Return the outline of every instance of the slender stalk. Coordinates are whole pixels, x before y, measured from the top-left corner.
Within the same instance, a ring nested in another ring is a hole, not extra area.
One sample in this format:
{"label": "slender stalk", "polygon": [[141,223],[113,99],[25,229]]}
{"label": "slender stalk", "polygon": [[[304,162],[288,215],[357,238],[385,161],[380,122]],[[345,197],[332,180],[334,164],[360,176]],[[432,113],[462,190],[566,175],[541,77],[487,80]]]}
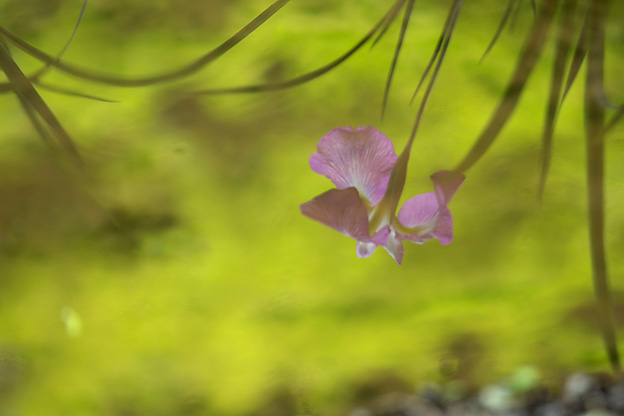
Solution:
{"label": "slender stalk", "polygon": [[574,31],[574,16],[577,4],[577,0],[564,0],[561,9],[560,19],[558,25],[557,36],[555,50],[555,56],[551,78],[550,91],[546,112],[546,116],[544,126],[542,133],[542,147],[540,156],[540,175],[538,191],[538,198],[541,203],[549,171],[552,151],[552,145],[556,122],[561,102],[560,97],[564,79],[565,66],[567,57],[572,44],[572,35]]}
{"label": "slender stalk", "polygon": [[588,201],[590,246],[593,274],[593,279],[600,326],[603,340],[611,367],[614,372],[620,373],[621,369],[617,347],[610,287],[609,286],[604,239],[604,150],[605,116],[603,85],[604,73],[604,46],[605,36],[604,29],[605,25],[607,0],[592,0],[589,9],[589,29],[588,62],[587,75],[585,89],[585,116],[586,132]]}
{"label": "slender stalk", "polygon": [[[71,156],[74,163],[81,168],[84,166],[82,159],[71,138],[65,130],[52,111],[38,93],[30,81],[14,61],[9,51],[4,45],[0,45],[0,68],[5,74],[14,91],[25,109],[35,128],[46,142],[51,143],[52,136],[64,150]],[[52,133],[52,135],[44,133],[43,126],[35,117],[40,116]]]}
{"label": "slender stalk", "polygon": [[452,36],[459,15],[463,0],[454,0],[450,8],[448,16],[439,41],[434,52],[433,56],[420,81],[417,90],[422,84],[427,73],[435,62],[435,68],[423,97],[409,138],[403,150],[399,156],[391,173],[387,188],[382,201],[376,206],[371,215],[369,220],[370,232],[374,233],[383,225],[385,220],[393,217],[397,209],[405,183],[409,159],[412,146],[427,102],[438,75]]}
{"label": "slender stalk", "polygon": [[508,83],[503,96],[490,120],[469,152],[454,170],[457,172],[465,172],[475,164],[487,151],[496,139],[510,117],[518,103],[525,86],[544,48],[550,27],[561,0],[544,0],[541,4],[535,23],[527,36],[514,71]]}
{"label": "slender stalk", "polygon": [[0,39],[7,41],[31,56],[62,72],[85,80],[123,87],[140,87],[179,80],[194,74],[223,55],[250,35],[291,0],[276,0],[255,18],[224,42],[192,63],[173,71],[154,76],[134,78],[120,78],[103,73],[83,69],[66,63],[41,51],[14,35],[0,25]]}
{"label": "slender stalk", "polygon": [[409,0],[407,3],[397,43],[385,87],[383,96],[382,105],[381,116],[382,122],[384,117],[391,85],[396,66],[404,39],[409,23],[415,1],[416,0]]}

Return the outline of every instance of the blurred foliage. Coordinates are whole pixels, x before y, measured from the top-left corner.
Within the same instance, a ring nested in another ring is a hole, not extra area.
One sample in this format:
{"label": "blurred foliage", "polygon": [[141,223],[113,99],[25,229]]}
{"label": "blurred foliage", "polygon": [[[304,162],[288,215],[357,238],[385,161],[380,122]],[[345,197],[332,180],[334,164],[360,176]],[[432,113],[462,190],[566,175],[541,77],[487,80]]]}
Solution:
{"label": "blurred foliage", "polygon": [[[595,323],[586,224],[581,87],[574,85],[560,113],[549,180],[541,207],[537,203],[539,147],[551,58],[539,63],[516,113],[491,151],[473,168],[452,203],[456,238],[447,248],[435,243],[407,246],[402,268],[381,252],[364,261],[355,256],[355,242],[301,216],[297,206],[330,187],[329,182],[310,171],[307,161],[319,138],[335,126],[375,125],[401,148],[406,140],[416,111],[407,104],[438,37],[447,8],[434,1],[417,4],[392,87],[384,122],[380,122],[381,99],[398,27],[396,23],[374,49],[361,51],[337,70],[296,89],[259,95],[193,97],[186,90],[239,85],[291,77],[330,61],[355,43],[385,11],[384,1],[291,2],[247,40],[193,78],[168,85],[128,90],[83,83],[51,71],[46,81],[119,101],[104,103],[39,91],[78,144],[88,166],[87,174],[69,172],[41,142],[12,96],[0,99],[0,314],[0,414],[235,415],[339,414],[347,403],[360,403],[373,393],[415,389],[430,380],[468,391],[531,363],[552,384],[572,369],[603,369],[606,364]],[[482,1],[466,3],[414,145],[404,198],[430,190],[429,174],[454,165],[472,145],[502,92],[532,15],[528,2],[482,64],[478,64],[505,7]],[[267,6],[263,0],[178,2],[168,1],[91,1],[66,61],[120,75],[145,75],[175,68],[212,48]],[[3,25],[50,54],[57,53],[70,33],[81,2],[5,1],[2,6]],[[620,124],[607,137],[607,237],[620,334],[623,325],[624,221],[620,208],[624,200],[624,130]],[[621,26],[614,20],[607,33],[607,79],[614,103],[624,101],[619,74],[624,64]],[[17,51],[14,57],[26,71],[40,66]]]}

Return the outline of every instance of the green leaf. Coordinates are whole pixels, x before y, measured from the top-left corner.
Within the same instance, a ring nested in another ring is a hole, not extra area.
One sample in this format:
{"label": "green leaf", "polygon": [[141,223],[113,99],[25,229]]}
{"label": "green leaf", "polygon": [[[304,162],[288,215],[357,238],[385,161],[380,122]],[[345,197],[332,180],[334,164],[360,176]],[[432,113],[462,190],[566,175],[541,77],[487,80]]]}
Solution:
{"label": "green leaf", "polygon": [[400,31],[391,65],[384,90],[382,105],[381,116],[383,121],[383,119],[387,103],[389,93],[393,76],[400,52],[403,41],[409,24],[410,16],[411,16],[415,0],[409,0],[407,3],[402,24]]}
{"label": "green leaf", "polygon": [[501,19],[498,26],[493,38],[488,46],[485,51],[480,60],[480,61],[484,61],[483,60],[493,47],[495,45],[507,23],[513,11],[517,9],[517,0],[508,0],[507,6]]}
{"label": "green leaf", "polygon": [[[5,73],[13,91],[15,92],[35,128],[44,140],[48,143],[52,145],[56,142],[68,153],[76,165],[83,168],[83,162],[72,140],[51,110],[40,96],[29,79],[23,73],[13,59],[4,45],[0,45],[0,67]],[[52,134],[51,136],[41,124],[37,116],[41,117],[50,129]]]}
{"label": "green leaf", "polygon": [[558,5],[559,0],[546,0],[542,4],[534,24],[526,39],[515,69],[507,86],[503,96],[489,122],[469,152],[454,170],[458,172],[464,172],[474,165],[487,151],[495,140],[513,112],[517,104],[528,79],[534,68],[541,54]]}
{"label": "green leaf", "polygon": [[620,372],[620,366],[614,322],[612,301],[607,269],[604,239],[604,133],[605,109],[603,104],[604,100],[604,48],[607,4],[606,0],[592,0],[588,12],[588,64],[585,88],[585,109],[588,199],[590,246],[594,286],[600,325],[604,344],[611,367],[616,372]]}
{"label": "green leaf", "polygon": [[562,5],[560,18],[558,24],[557,38],[551,80],[549,97],[547,105],[546,115],[544,127],[542,135],[542,145],[540,159],[540,175],[538,191],[538,198],[542,198],[549,170],[552,151],[552,142],[560,103],[560,99],[564,75],[565,64],[572,44],[572,36],[574,32],[574,16],[577,5],[577,0],[564,0]]}
{"label": "green leaf", "polygon": [[33,57],[40,60],[57,69],[74,76],[90,81],[125,87],[136,87],[174,81],[194,74],[224,54],[243,40],[252,33],[285,5],[290,1],[288,0],[277,0],[245,26],[223,43],[211,51],[190,64],[174,71],[151,77],[137,78],[121,78],[98,72],[82,69],[75,66],[66,64],[28,44],[2,27],[0,27],[0,34],[16,46]]}
{"label": "green leaf", "polygon": [[366,35],[344,54],[327,64],[317,69],[299,76],[283,81],[271,83],[258,84],[238,87],[208,89],[193,91],[192,94],[197,95],[231,94],[232,93],[253,93],[280,90],[294,87],[306,83],[319,77],[337,67],[345,61],[356,52],[372,38],[384,25],[391,16],[396,16],[398,12],[404,3],[404,0],[397,0],[386,14]]}

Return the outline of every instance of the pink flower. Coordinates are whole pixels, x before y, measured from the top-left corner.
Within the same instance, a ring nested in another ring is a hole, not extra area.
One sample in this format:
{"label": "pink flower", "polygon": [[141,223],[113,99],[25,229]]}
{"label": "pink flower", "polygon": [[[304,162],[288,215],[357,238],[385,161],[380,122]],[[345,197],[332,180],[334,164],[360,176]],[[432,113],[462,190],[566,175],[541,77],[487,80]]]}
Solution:
{"label": "pink flower", "polygon": [[312,170],[327,177],[336,185],[337,189],[332,189],[301,205],[300,209],[303,214],[357,240],[357,257],[369,257],[378,246],[383,246],[400,265],[404,251],[402,241],[407,240],[420,244],[435,237],[443,244],[450,244],[453,238],[453,221],[447,205],[456,191],[465,179],[464,175],[455,175],[445,171],[437,172],[431,176],[434,186],[434,192],[417,195],[405,202],[396,216],[397,205],[404,185],[409,149],[399,157],[395,154],[392,142],[383,134],[372,127],[361,127],[354,129],[347,127],[333,129],[320,140],[317,146],[318,153],[311,154],[310,163]]}

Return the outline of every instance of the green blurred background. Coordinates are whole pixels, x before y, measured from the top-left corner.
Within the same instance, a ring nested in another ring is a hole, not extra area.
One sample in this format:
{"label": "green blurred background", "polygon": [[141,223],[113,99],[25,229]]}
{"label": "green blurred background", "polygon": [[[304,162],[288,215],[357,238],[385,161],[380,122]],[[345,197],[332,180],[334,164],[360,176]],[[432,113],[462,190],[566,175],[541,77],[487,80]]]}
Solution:
{"label": "green blurred background", "polygon": [[[417,109],[408,102],[439,36],[449,4],[430,0],[417,3],[393,84],[385,119],[380,119],[381,96],[397,36],[398,22],[373,50],[366,47],[338,69],[313,82],[292,90],[256,95],[194,97],[184,91],[273,81],[298,75],[334,59],[360,39],[390,6],[389,0],[293,1],[236,48],[195,76],[176,83],[130,90],[87,83],[51,71],[45,82],[118,101],[110,104],[39,90],[78,145],[89,167],[88,174],[72,174],[37,136],[14,96],[3,95],[0,107],[0,415],[273,415],[338,413],[367,392],[385,388],[418,389],[426,382],[461,383],[467,390],[506,376],[522,365],[534,365],[546,383],[556,383],[570,371],[608,369],[595,321],[586,224],[581,81],[573,87],[560,115],[550,176],[541,208],[536,197],[541,128],[547,94],[553,45],[548,45],[513,118],[486,157],[471,169],[450,207],[455,219],[455,241],[448,247],[436,242],[408,246],[400,268],[381,248],[370,259],[357,259],[354,241],[300,215],[298,206],[333,185],[309,169],[308,159],[319,139],[333,127],[374,125],[403,148]],[[64,57],[67,62],[123,76],[157,74],[180,67],[222,42],[266,7],[269,1],[91,0],[76,38]],[[470,148],[499,99],[533,16],[528,3],[485,61],[479,63],[506,5],[483,0],[466,3],[415,143],[403,199],[431,190],[430,173],[454,166]],[[5,0],[1,6],[2,25],[49,54],[55,54],[69,37],[82,3],[77,0]],[[607,138],[607,244],[620,334],[624,319],[624,216],[621,209],[624,198],[624,127],[618,126]],[[607,86],[612,102],[624,101],[624,28],[614,20],[608,28]],[[27,74],[41,65],[13,48],[15,60]],[[614,4],[612,14],[622,16],[622,6]]]}

